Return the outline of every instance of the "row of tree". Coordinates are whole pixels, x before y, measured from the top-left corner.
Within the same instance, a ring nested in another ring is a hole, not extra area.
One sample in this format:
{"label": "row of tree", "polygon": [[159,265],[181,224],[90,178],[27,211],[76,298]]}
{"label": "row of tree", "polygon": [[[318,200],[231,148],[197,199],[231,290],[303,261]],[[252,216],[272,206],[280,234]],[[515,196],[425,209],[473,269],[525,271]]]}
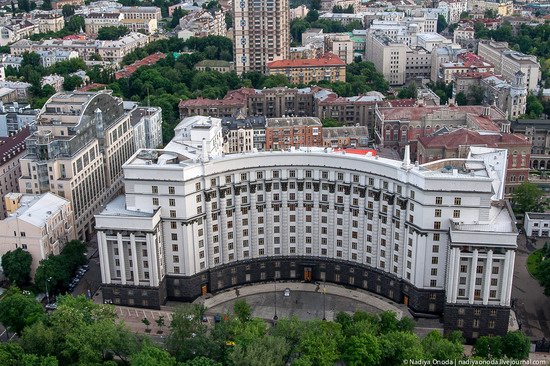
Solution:
{"label": "row of tree", "polygon": [[[35,275],[35,290],[45,293],[46,289],[52,294],[65,292],[72,276],[74,275],[78,267],[87,263],[85,254],[86,250],[85,244],[77,240],[74,240],[67,243],[59,255],[52,255],[40,262]],[[2,256],[2,267],[5,275],[12,284],[23,287],[29,287],[32,261],[33,260],[31,254],[20,248],[8,252]]]}
{"label": "row of tree", "polygon": [[[359,311],[352,315],[339,313],[334,321],[301,321],[296,318],[280,319],[274,327],[252,316],[252,308],[242,299],[234,304],[234,312],[225,316],[210,329],[202,320],[206,308],[188,304],[177,308],[172,317],[169,334],[163,345],[153,345],[147,337],[131,332],[117,317],[113,306],[96,304],[82,296],[77,297],[63,296],[58,299],[58,309],[48,315],[37,301],[14,286],[0,302],[0,320],[10,332],[15,332],[20,336],[18,341],[0,344],[0,365],[41,365],[45,366],[68,365],[112,365],[121,364],[135,366],[238,366],[267,365],[330,366],[340,363],[350,366],[385,366],[402,365],[410,360],[458,360],[464,358],[463,339],[459,332],[453,332],[444,337],[436,330],[421,338],[413,333],[414,323],[410,318],[397,319],[394,313],[369,314]],[[481,337],[474,349],[476,359],[495,358],[524,359],[529,353],[529,341],[521,332],[512,332],[503,337]]]}

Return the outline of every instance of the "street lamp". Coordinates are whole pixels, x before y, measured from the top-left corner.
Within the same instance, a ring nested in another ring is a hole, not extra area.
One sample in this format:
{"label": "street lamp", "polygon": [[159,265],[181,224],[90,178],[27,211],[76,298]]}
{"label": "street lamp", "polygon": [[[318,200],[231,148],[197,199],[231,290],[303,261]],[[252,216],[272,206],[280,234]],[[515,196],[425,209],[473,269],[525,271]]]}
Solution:
{"label": "street lamp", "polygon": [[48,306],[50,304],[50,300],[48,288],[48,283],[52,278],[53,277],[49,277],[45,279],[46,294]]}
{"label": "street lamp", "polygon": [[276,281],[276,277],[274,280],[274,296],[275,302],[274,300],[275,308],[275,313],[273,319],[275,323],[278,319],[277,310],[277,296]]}
{"label": "street lamp", "polygon": [[323,282],[323,321],[326,321],[326,298],[325,300],[326,295],[326,291],[325,280]]}

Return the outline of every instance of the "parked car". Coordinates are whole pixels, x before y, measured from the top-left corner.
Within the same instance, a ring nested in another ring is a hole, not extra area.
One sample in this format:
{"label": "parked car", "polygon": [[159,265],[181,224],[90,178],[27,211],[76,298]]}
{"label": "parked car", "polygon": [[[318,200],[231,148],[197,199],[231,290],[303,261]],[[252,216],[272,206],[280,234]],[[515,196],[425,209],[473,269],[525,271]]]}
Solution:
{"label": "parked car", "polygon": [[221,314],[217,313],[219,314],[215,314],[214,317],[214,322],[217,323],[221,322]]}
{"label": "parked car", "polygon": [[206,315],[203,315],[202,318],[202,322],[208,322],[208,319]]}
{"label": "parked car", "polygon": [[284,291],[284,295],[285,297],[289,297],[290,295],[290,289],[288,288],[287,287]]}
{"label": "parked car", "polygon": [[57,309],[57,304],[55,303],[49,303],[51,304],[47,304],[45,307],[45,309],[49,310],[53,310]]}

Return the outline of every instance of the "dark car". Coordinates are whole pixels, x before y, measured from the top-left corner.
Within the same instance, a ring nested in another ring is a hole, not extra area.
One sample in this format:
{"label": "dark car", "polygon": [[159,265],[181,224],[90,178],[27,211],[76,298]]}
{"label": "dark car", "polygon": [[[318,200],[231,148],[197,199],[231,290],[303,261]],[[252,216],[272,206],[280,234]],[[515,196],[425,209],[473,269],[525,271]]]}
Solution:
{"label": "dark car", "polygon": [[221,314],[217,313],[219,314],[215,314],[214,317],[214,322],[217,323],[221,322]]}

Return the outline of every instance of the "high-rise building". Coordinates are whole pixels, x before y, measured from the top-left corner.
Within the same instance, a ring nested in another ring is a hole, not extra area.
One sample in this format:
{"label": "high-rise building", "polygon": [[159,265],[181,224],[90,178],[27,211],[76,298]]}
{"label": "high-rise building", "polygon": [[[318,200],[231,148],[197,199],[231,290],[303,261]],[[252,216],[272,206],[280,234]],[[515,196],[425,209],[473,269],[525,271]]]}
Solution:
{"label": "high-rise building", "polygon": [[19,181],[20,193],[37,194],[52,192],[67,199],[72,203],[76,219],[76,234],[79,239],[83,239],[92,231],[94,215],[106,203],[122,190],[122,165],[135,151],[135,147],[129,113],[124,110],[122,100],[111,95],[109,90],[99,92],[77,92],[56,94],[49,99],[39,114],[30,136],[26,139],[27,153],[21,160],[21,177]]}
{"label": "high-rise building", "polygon": [[263,1],[247,0],[234,1],[234,34],[233,41],[234,47],[235,67],[237,74],[252,71],[259,71],[266,74],[268,62],[279,60],[288,59],[290,54],[290,13],[288,0],[267,0]]}

